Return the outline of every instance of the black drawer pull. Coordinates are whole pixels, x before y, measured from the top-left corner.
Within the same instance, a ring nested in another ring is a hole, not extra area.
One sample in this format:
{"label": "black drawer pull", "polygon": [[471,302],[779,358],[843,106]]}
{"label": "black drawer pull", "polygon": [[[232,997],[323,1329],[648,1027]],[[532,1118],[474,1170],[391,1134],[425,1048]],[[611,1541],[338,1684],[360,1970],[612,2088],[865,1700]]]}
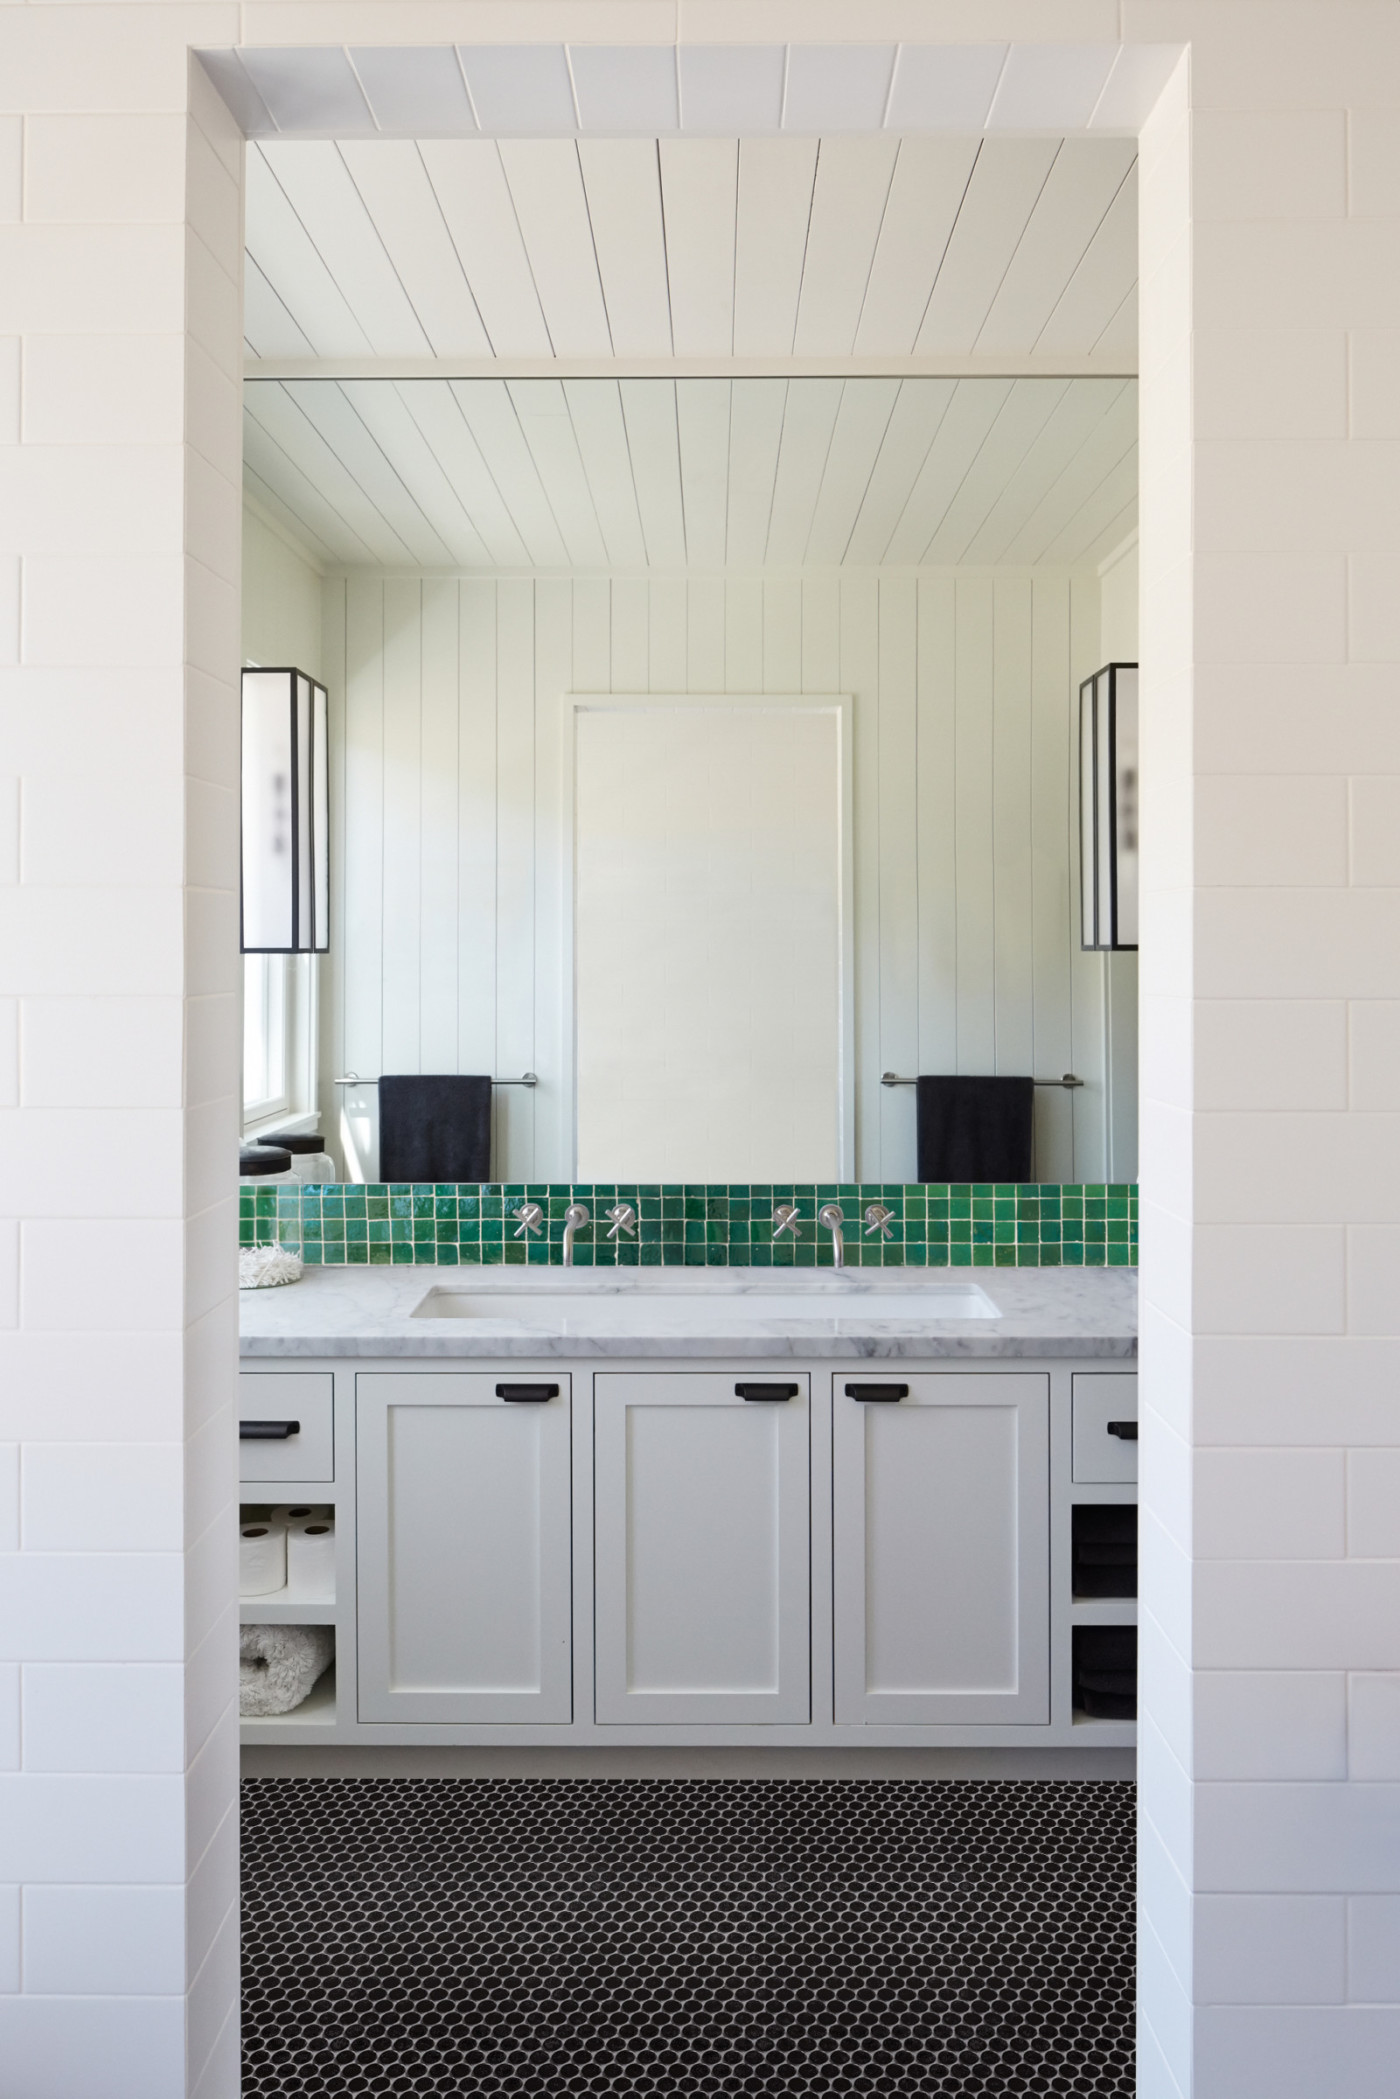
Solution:
{"label": "black drawer pull", "polygon": [[300,1422],[295,1420],[263,1420],[241,1419],[239,1425],[239,1440],[286,1440],[300,1433]]}
{"label": "black drawer pull", "polygon": [[745,1401],[758,1402],[786,1402],[798,1397],[801,1389],[799,1383],[759,1382],[736,1382],[735,1393]]}
{"label": "black drawer pull", "polygon": [[1138,1438],[1138,1422],[1134,1420],[1120,1420],[1106,1422],[1106,1433],[1121,1440],[1137,1442]]}
{"label": "black drawer pull", "polygon": [[556,1383],[498,1383],[495,1388],[496,1396],[503,1401],[526,1403],[543,1403],[559,1395],[560,1386]]}
{"label": "black drawer pull", "polygon": [[900,1401],[908,1396],[909,1388],[906,1383],[848,1383],[845,1387],[846,1395],[856,1401],[863,1403]]}

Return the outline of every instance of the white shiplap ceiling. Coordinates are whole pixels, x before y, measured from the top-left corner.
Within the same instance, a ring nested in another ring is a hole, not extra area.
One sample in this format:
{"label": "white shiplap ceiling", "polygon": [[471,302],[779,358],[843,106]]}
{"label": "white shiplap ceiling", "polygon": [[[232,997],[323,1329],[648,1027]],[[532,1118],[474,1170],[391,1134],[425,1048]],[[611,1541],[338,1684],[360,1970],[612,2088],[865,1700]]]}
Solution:
{"label": "white shiplap ceiling", "polygon": [[256,380],[245,385],[245,476],[250,495],[324,565],[414,570],[796,567],[807,565],[1070,563],[1102,558],[1137,521],[1136,382],[1121,378],[794,378]]}
{"label": "white shiplap ceiling", "polygon": [[916,358],[937,369],[1124,373],[1136,369],[1136,146],[1131,140],[1096,137],[874,137],[274,139],[248,149],[245,323],[250,355],[276,372],[320,358],[418,373],[440,358],[476,373],[504,363],[705,362],[860,360],[864,368]]}

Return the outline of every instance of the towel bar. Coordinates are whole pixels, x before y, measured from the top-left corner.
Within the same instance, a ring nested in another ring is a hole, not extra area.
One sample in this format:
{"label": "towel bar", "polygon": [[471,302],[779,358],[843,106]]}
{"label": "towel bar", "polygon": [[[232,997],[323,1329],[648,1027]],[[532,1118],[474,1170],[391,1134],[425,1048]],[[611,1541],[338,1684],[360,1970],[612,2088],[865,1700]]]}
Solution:
{"label": "towel bar", "polygon": [[[490,1083],[495,1087],[510,1086],[523,1086],[533,1088],[540,1083],[537,1075],[532,1072],[526,1072],[522,1077],[513,1079],[493,1078]],[[376,1085],[379,1080],[365,1078],[353,1071],[332,1078],[332,1083],[338,1085]]]}
{"label": "towel bar", "polygon": [[[1038,1087],[1061,1088],[1068,1090],[1083,1088],[1086,1082],[1071,1073],[1066,1073],[1060,1079],[1046,1080],[1036,1080],[1032,1083]],[[899,1076],[892,1072],[885,1072],[881,1078],[881,1084],[886,1087],[918,1085],[917,1078]]]}

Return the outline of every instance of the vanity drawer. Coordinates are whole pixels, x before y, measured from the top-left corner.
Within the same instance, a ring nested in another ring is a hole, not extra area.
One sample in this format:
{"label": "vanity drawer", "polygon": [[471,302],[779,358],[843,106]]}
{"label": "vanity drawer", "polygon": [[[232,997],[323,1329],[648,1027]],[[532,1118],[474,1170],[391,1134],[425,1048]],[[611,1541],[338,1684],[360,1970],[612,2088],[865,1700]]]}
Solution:
{"label": "vanity drawer", "polygon": [[[240,1475],[241,1482],[278,1481],[330,1482],[334,1477],[333,1411],[333,1376],[329,1373],[244,1373],[239,1377]],[[290,1435],[250,1438],[244,1434],[244,1423],[296,1422],[298,1430]]]}
{"label": "vanity drawer", "polygon": [[[1072,1475],[1075,1484],[1108,1484],[1135,1483],[1139,1477],[1136,1432],[1138,1413],[1137,1378],[1136,1373],[1076,1373],[1072,1378],[1073,1398]],[[1122,1432],[1131,1425],[1131,1436]]]}

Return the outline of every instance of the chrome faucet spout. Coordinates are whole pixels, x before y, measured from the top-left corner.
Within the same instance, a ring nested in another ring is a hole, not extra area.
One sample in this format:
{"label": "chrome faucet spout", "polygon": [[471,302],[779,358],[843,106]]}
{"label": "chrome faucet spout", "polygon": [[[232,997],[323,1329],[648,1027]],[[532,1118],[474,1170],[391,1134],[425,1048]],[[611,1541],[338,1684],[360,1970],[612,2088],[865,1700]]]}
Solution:
{"label": "chrome faucet spout", "polygon": [[818,1214],[818,1226],[830,1230],[833,1243],[833,1265],[838,1269],[844,1268],[844,1241],[843,1236],[844,1214],[836,1203],[829,1203],[822,1206]]}
{"label": "chrome faucet spout", "polygon": [[577,1231],[588,1227],[591,1222],[590,1212],[584,1204],[576,1203],[567,1207],[564,1218],[563,1251],[563,1265],[571,1268],[574,1264],[574,1239]]}

